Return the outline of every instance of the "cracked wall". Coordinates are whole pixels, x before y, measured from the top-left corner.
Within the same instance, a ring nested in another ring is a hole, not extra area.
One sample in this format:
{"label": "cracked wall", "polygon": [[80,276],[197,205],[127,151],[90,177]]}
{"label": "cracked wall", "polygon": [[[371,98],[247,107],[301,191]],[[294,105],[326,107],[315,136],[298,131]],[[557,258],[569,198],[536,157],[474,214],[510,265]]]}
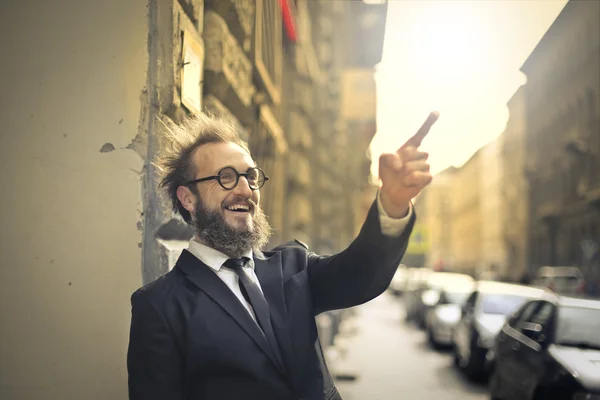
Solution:
{"label": "cracked wall", "polygon": [[65,0],[60,2],[3,2],[0,6],[0,47],[4,50],[0,69],[0,181],[1,219],[0,252],[3,260],[0,269],[0,398],[5,400],[20,399],[127,399],[126,355],[130,318],[130,294],[142,284],[140,269],[143,228],[142,179],[147,148],[146,72],[148,67],[147,0],[84,2]]}

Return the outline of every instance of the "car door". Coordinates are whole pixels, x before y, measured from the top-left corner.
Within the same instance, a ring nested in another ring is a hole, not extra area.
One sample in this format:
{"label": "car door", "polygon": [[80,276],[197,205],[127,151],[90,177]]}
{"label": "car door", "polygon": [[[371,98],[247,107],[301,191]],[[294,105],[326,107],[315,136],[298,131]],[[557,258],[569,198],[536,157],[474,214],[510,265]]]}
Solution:
{"label": "car door", "polygon": [[462,310],[461,318],[455,329],[455,341],[456,349],[461,358],[465,360],[468,358],[470,350],[470,345],[473,323],[475,312],[475,307],[478,297],[478,292],[474,291],[468,298]]}
{"label": "car door", "polygon": [[521,376],[523,368],[520,354],[522,343],[519,328],[524,322],[528,321],[540,306],[540,301],[530,301],[522,306],[519,312],[505,324],[502,330],[498,336],[495,355],[495,367],[501,383],[501,389],[503,393],[503,398],[514,399],[518,399],[522,398],[522,392],[521,388],[522,382]]}
{"label": "car door", "polygon": [[521,345],[519,350],[516,353],[516,360],[521,368],[519,368],[521,381],[519,387],[519,393],[526,399],[532,399],[535,391],[543,377],[546,371],[546,349],[549,342],[554,323],[556,312],[556,307],[553,303],[546,301],[540,301],[538,306],[532,316],[525,321],[521,322],[517,329],[519,332]]}

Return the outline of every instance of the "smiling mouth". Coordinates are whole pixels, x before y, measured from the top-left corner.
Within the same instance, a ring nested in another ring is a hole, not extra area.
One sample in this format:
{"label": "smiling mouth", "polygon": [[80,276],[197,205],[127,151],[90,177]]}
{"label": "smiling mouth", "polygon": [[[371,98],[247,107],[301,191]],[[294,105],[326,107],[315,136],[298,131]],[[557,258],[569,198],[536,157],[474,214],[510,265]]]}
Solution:
{"label": "smiling mouth", "polygon": [[246,204],[235,204],[225,207],[226,210],[239,213],[248,213],[250,210],[250,206]]}

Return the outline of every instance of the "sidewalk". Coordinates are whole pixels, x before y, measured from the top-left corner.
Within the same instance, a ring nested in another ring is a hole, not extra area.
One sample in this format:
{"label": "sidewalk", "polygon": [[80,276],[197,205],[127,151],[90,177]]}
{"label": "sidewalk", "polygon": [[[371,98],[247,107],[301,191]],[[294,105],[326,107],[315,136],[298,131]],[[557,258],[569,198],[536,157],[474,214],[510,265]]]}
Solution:
{"label": "sidewalk", "polygon": [[423,332],[403,322],[403,312],[400,302],[386,293],[371,302],[356,309],[356,316],[350,324],[356,326],[356,334],[343,336],[348,351],[342,363],[331,365],[333,371],[353,371],[358,373],[358,379],[354,381],[337,381],[336,385],[344,400],[394,400],[401,399],[434,400],[442,399],[455,400],[482,400],[488,398],[487,387],[468,384],[454,367],[449,353],[432,351],[428,346]]}

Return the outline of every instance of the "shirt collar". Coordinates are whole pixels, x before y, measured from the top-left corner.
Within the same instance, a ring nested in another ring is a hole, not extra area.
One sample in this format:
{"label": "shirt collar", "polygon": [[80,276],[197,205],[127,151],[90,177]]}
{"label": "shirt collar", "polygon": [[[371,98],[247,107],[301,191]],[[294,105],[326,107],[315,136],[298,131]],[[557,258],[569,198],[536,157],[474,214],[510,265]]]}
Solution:
{"label": "shirt collar", "polygon": [[[219,251],[203,244],[192,238],[189,243],[188,251],[214,271],[218,272],[224,264],[230,257]],[[254,270],[253,254],[252,250],[249,250],[241,256],[249,258],[250,262],[246,264]]]}

